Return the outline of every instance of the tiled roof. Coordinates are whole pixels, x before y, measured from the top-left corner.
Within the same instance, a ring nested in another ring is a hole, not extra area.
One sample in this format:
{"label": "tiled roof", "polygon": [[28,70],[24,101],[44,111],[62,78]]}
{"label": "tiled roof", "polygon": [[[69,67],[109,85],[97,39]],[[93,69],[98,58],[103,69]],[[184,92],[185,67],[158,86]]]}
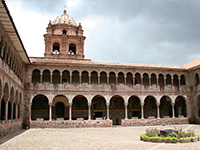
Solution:
{"label": "tiled roof", "polygon": [[182,65],[181,67],[187,69],[188,69],[199,66],[200,64],[200,58],[198,59],[197,59]]}
{"label": "tiled roof", "polygon": [[82,66],[83,65],[95,65],[100,66],[115,67],[113,66],[122,67],[133,67],[150,68],[154,68],[171,69],[185,69],[179,66],[175,66],[161,65],[142,64],[136,64],[120,63],[115,63],[99,62],[94,62],[90,60],[84,59],[86,60],[75,60],[71,59],[55,58],[36,57],[30,57],[31,63],[44,64],[69,64]]}

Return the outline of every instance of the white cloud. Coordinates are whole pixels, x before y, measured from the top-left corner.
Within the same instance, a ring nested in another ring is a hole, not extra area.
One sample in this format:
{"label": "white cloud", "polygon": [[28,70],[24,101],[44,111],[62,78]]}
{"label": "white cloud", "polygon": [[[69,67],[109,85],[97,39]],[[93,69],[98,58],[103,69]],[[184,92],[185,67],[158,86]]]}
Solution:
{"label": "white cloud", "polygon": [[67,8],[72,8],[80,4],[81,0],[67,0]]}
{"label": "white cloud", "polygon": [[43,35],[44,34],[46,33],[46,28],[50,18],[51,20],[52,16],[46,16],[40,13],[39,13],[23,8],[20,2],[20,1],[11,1],[7,2],[8,6],[10,7],[8,7],[10,11],[19,34],[21,38],[25,48],[29,56],[43,56],[45,51],[45,47]]}

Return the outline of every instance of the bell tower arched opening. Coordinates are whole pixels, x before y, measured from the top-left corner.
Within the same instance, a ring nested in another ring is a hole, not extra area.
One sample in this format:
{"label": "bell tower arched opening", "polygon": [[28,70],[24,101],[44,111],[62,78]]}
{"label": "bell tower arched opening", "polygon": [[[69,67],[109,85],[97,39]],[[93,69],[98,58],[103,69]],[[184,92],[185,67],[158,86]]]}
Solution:
{"label": "bell tower arched opening", "polygon": [[53,54],[59,54],[60,51],[60,47],[59,43],[54,43],[53,46]]}
{"label": "bell tower arched opening", "polygon": [[70,44],[69,47],[69,55],[76,55],[76,45],[74,44]]}

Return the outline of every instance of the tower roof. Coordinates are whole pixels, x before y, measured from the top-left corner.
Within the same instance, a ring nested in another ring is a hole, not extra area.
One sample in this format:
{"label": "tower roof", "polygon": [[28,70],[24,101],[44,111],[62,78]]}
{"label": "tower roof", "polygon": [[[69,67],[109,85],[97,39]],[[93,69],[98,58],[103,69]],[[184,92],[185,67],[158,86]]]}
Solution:
{"label": "tower roof", "polygon": [[60,24],[64,24],[77,26],[77,24],[75,20],[71,17],[68,15],[66,10],[64,10],[62,15],[57,17],[57,18],[53,20],[52,25]]}

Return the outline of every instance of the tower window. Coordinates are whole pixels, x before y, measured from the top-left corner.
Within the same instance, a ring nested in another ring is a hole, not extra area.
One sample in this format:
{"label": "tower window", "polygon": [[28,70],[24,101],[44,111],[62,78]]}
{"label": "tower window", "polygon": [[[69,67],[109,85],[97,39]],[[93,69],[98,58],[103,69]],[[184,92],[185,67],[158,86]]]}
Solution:
{"label": "tower window", "polygon": [[67,33],[65,29],[63,29],[63,35],[67,35],[65,34]]}
{"label": "tower window", "polygon": [[74,44],[70,44],[69,47],[69,55],[75,55],[76,53],[76,45]]}
{"label": "tower window", "polygon": [[59,43],[54,43],[53,46],[53,54],[59,54],[60,48]]}

